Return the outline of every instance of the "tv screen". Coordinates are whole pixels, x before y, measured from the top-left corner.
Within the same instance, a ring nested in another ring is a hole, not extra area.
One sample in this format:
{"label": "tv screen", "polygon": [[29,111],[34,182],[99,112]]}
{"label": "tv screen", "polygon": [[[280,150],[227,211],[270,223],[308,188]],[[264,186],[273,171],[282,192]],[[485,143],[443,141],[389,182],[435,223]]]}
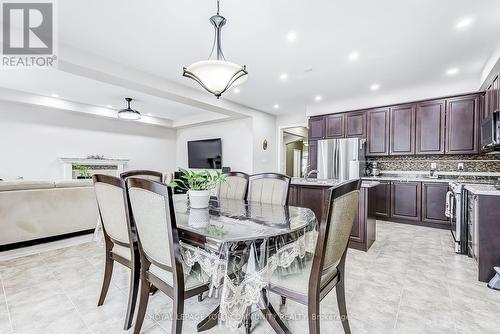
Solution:
{"label": "tv screen", "polygon": [[189,168],[221,169],[222,165],[221,138],[213,139],[193,141],[188,141],[188,164]]}

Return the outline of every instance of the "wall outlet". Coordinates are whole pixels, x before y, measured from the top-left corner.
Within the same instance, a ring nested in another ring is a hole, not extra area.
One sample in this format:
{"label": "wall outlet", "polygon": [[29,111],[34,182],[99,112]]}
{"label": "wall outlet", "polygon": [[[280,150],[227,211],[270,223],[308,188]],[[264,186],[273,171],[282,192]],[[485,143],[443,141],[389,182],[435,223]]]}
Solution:
{"label": "wall outlet", "polygon": [[432,164],[431,162],[430,168],[433,169],[437,169],[437,163],[433,162]]}
{"label": "wall outlet", "polygon": [[457,165],[459,171],[463,171],[464,169],[464,163],[458,163],[458,167]]}

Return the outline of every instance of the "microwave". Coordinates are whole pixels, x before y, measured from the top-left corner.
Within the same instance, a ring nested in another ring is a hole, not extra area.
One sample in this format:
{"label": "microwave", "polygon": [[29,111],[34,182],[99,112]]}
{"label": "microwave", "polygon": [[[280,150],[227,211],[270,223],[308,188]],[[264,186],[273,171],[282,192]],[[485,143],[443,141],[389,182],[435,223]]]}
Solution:
{"label": "microwave", "polygon": [[483,152],[496,151],[500,151],[500,109],[489,114],[482,122],[481,125],[481,149]]}

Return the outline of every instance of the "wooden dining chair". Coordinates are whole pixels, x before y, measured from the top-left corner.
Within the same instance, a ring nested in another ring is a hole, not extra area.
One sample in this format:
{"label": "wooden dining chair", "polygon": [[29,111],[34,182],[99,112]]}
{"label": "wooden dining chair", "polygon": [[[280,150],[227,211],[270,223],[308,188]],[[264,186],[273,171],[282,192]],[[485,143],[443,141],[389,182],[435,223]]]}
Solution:
{"label": "wooden dining chair", "polygon": [[249,179],[249,175],[245,173],[241,172],[229,172],[223,174],[225,181],[219,183],[217,193],[217,198],[236,199],[243,200],[246,198],[248,186]]}
{"label": "wooden dining chair", "polygon": [[208,285],[199,281],[194,275],[184,275],[177,227],[172,197],[172,189],[164,184],[148,180],[136,178],[128,178],[127,183],[132,215],[137,231],[139,250],[141,258],[141,292],[134,333],[138,334],[142,327],[148,303],[150,287],[153,286],[173,299],[172,334],[180,334],[182,330],[182,321],[184,309],[184,300],[208,291]]}
{"label": "wooden dining chair", "polygon": [[98,307],[104,303],[110,284],[115,261],[123,265],[131,270],[131,275],[129,291],[128,307],[126,313],[124,328],[127,331],[131,326],[135,309],[138,291],[140,272],[140,258],[135,233],[132,232],[128,199],[127,198],[126,185],[124,180],[116,177],[106,175],[94,174],[93,180],[104,237],[105,245],[105,267],[103,283],[98,303]]}
{"label": "wooden dining chair", "polygon": [[[358,207],[359,198],[360,180],[353,180],[338,185],[331,189],[327,213],[319,224],[319,232],[314,257],[300,273],[284,276],[277,274],[273,275],[267,290],[281,295],[283,304],[289,298],[308,307],[309,334],[320,334],[320,302],[335,286],[338,307],[345,334],[351,333],[347,313],[345,294],[345,264],[349,237]],[[265,312],[270,323],[277,333],[290,333],[276,313],[270,303]]]}
{"label": "wooden dining chair", "polygon": [[262,173],[249,176],[249,185],[246,199],[249,201],[280,205],[287,205],[288,201],[288,195],[291,178],[283,174],[273,173]]}
{"label": "wooden dining chair", "polygon": [[148,170],[130,170],[132,171],[122,172],[119,177],[125,180],[125,182],[128,178],[132,177],[146,179],[155,181],[159,182],[163,182],[163,174],[160,172]]}

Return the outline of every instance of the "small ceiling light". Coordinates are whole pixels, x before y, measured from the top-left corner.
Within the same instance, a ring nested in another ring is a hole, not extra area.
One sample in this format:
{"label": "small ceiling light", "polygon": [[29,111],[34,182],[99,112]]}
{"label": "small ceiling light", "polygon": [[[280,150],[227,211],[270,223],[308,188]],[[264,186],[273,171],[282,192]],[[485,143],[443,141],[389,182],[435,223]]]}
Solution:
{"label": "small ceiling light", "polygon": [[455,75],[459,73],[459,69],[455,67],[456,68],[451,68],[446,71],[446,73],[448,76],[452,76]]}
{"label": "small ceiling light", "polygon": [[353,52],[348,55],[348,59],[351,61],[356,61],[359,57],[360,56],[358,52]]}
{"label": "small ceiling light", "polygon": [[374,91],[379,90],[380,86],[379,84],[372,84],[370,87],[371,90]]}
{"label": "small ceiling light", "polygon": [[460,20],[456,23],[456,27],[458,30],[462,30],[466,28],[472,24],[473,23],[474,19],[470,17],[467,17]]}
{"label": "small ceiling light", "polygon": [[287,40],[291,42],[295,41],[297,37],[296,33],[294,32],[289,32],[286,37],[287,37]]}
{"label": "small ceiling light", "polygon": [[60,96],[59,95],[54,93],[55,94],[51,94],[51,96],[55,98],[59,98]]}
{"label": "small ceiling light", "polygon": [[124,99],[127,101],[127,108],[118,111],[118,117],[127,120],[138,120],[141,118],[141,114],[137,110],[133,110],[130,105],[132,100],[133,99],[128,97]]}
{"label": "small ceiling light", "polygon": [[275,109],[279,109],[279,104],[274,104],[273,107]]}
{"label": "small ceiling light", "polygon": [[316,101],[321,101],[323,99],[321,95],[316,95],[314,99]]}
{"label": "small ceiling light", "polygon": [[106,108],[108,108],[112,109],[114,107],[111,105],[106,105]]}
{"label": "small ceiling light", "polygon": [[[225,18],[219,14],[219,0],[217,0],[217,13],[209,19],[215,29],[215,33],[212,51],[208,60],[199,61],[183,68],[183,76],[194,80],[206,90],[214,95],[218,98],[227,90],[241,84],[247,80],[248,74],[246,67],[227,61],[226,60],[222,51],[221,40],[221,31],[226,22]],[[211,59],[215,49],[216,59]]]}
{"label": "small ceiling light", "polygon": [[284,73],[283,72],[280,76],[280,78],[282,81],[286,81],[288,78],[288,74]]}
{"label": "small ceiling light", "polygon": [[240,93],[240,88],[237,87],[233,89],[233,92],[237,94]]}
{"label": "small ceiling light", "polygon": [[147,116],[152,116],[152,113],[147,113]]}

